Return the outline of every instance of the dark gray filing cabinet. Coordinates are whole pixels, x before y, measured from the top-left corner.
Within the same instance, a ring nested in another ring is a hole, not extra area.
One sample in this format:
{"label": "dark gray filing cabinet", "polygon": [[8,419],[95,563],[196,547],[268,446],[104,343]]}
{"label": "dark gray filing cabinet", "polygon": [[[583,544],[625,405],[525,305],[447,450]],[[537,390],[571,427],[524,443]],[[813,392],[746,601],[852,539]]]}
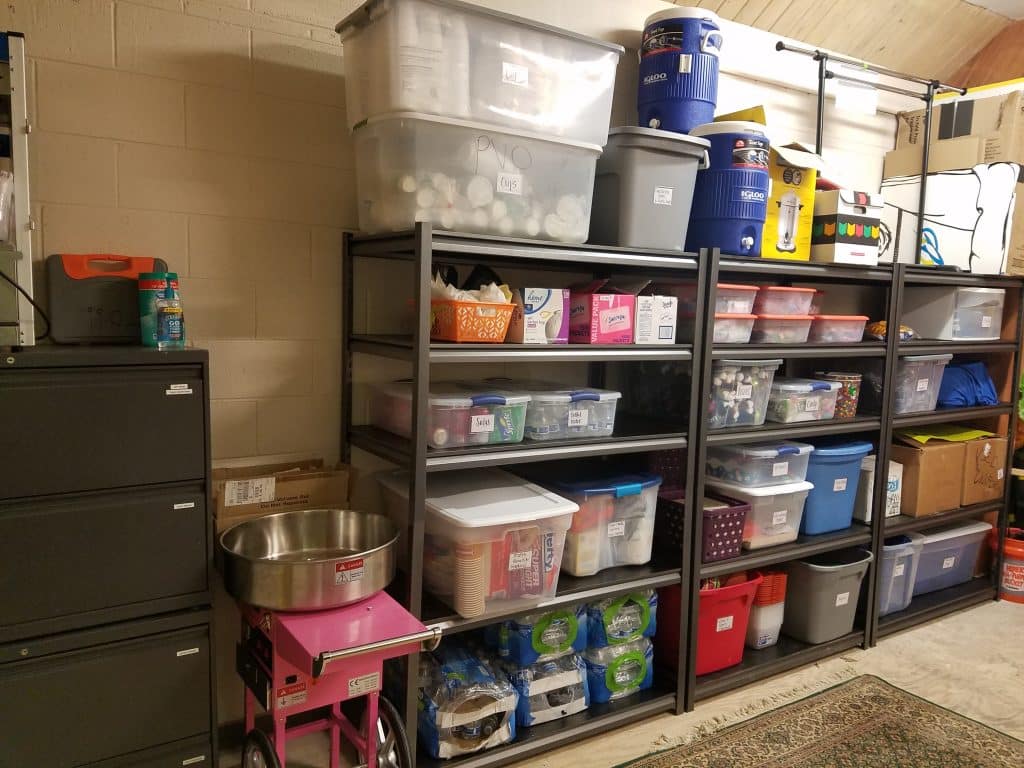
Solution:
{"label": "dark gray filing cabinet", "polygon": [[39,347],[0,355],[0,647],[0,768],[207,768],[215,764],[215,720],[211,597],[212,529],[209,506],[209,410],[207,353],[196,349],[172,352],[120,347]]}

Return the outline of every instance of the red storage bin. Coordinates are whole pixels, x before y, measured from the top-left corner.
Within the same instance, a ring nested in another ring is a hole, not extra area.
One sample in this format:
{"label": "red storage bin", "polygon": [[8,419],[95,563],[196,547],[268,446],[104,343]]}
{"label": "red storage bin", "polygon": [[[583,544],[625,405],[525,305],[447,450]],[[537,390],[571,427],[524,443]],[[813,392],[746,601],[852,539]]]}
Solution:
{"label": "red storage bin", "polygon": [[751,606],[758,588],[764,578],[755,571],[748,580],[720,588],[700,590],[699,597],[696,675],[703,675],[738,664],[742,659]]}

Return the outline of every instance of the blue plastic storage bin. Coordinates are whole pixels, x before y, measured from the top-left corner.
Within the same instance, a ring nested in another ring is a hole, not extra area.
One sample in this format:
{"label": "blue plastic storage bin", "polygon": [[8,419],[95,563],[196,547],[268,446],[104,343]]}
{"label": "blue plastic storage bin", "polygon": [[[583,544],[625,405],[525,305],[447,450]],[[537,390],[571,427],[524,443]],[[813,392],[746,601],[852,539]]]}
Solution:
{"label": "blue plastic storage bin", "polygon": [[908,607],[912,598],[922,546],[922,536],[915,534],[908,536],[898,536],[887,538],[884,543],[879,573],[879,615],[901,611]]}
{"label": "blue plastic storage bin", "polygon": [[921,535],[922,548],[913,591],[914,596],[954,586],[969,581],[972,577],[982,541],[993,527],[988,523],[980,521],[964,525],[944,528]]}
{"label": "blue plastic storage bin", "polygon": [[806,479],[815,487],[808,493],[800,530],[800,534],[813,535],[850,528],[860,475],[861,460],[872,450],[872,443],[860,441],[830,445],[816,446],[810,457]]}

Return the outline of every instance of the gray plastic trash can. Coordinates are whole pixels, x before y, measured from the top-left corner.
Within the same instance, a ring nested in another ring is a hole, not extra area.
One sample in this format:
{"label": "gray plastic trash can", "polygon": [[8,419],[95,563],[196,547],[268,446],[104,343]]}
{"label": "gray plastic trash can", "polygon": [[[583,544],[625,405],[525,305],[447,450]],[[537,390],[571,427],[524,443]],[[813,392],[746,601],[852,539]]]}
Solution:
{"label": "gray plastic trash can", "polygon": [[863,549],[837,551],[789,563],[785,614],[782,632],[798,640],[813,644],[825,642],[842,636],[852,631],[863,579],[872,559],[872,554]]}
{"label": "gray plastic trash can", "polygon": [[640,127],[621,127],[610,130],[608,143],[597,165],[589,242],[610,245],[683,251],[698,168],[706,168],[708,140],[672,132]]}

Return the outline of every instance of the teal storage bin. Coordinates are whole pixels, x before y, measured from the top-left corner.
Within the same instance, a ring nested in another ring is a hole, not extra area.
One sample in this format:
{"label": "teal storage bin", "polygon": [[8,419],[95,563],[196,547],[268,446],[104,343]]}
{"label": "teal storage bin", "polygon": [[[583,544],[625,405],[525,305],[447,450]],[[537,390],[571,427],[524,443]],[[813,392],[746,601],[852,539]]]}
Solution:
{"label": "teal storage bin", "polygon": [[850,527],[860,474],[860,462],[873,448],[872,444],[863,441],[817,445],[810,455],[806,479],[814,486],[807,496],[800,530],[800,534],[811,535],[821,534]]}

